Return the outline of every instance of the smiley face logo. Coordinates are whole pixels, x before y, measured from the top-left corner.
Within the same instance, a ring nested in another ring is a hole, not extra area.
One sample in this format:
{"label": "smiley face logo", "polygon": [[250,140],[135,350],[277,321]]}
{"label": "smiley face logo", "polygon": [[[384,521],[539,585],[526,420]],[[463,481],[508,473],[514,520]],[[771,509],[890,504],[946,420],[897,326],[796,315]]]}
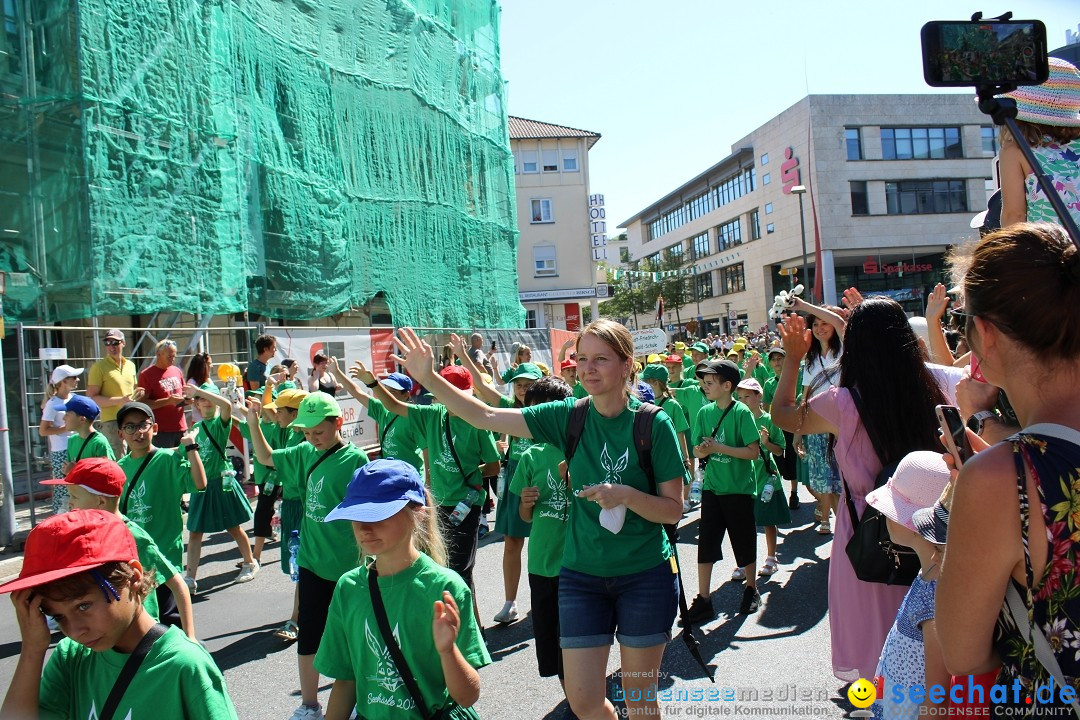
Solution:
{"label": "smiley face logo", "polygon": [[849,700],[853,706],[860,709],[864,709],[872,705],[877,698],[877,691],[875,685],[866,679],[860,678],[849,686],[847,694]]}

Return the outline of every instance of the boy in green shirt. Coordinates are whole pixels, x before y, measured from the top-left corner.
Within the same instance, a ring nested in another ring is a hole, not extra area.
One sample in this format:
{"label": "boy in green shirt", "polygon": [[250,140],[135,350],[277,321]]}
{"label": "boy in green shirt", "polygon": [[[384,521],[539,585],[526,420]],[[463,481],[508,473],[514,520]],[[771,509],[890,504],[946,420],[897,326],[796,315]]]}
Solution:
{"label": "boy in green shirt", "polygon": [[[184,560],[183,533],[183,518],[180,503],[182,495],[206,488],[205,471],[198,453],[199,447],[190,433],[184,436],[179,449],[159,449],[152,444],[157,429],[152,410],[143,403],[133,402],[122,405],[117,414],[118,429],[130,452],[118,461],[127,478],[119,503],[119,510],[146,531],[174,567],[182,569]],[[165,586],[156,589],[161,621],[170,625],[180,625],[180,617],[171,592]]]}
{"label": "boy in green shirt", "polygon": [[267,442],[259,424],[259,403],[248,400],[248,423],[257,460],[264,465],[277,469],[287,491],[289,478],[298,478],[304,503],[300,534],[298,595],[299,601],[297,650],[302,701],[293,718],[318,718],[323,715],[318,700],[319,674],[314,665],[314,659],[326,626],[328,610],[335,586],[341,576],[358,566],[360,558],[355,537],[347,524],[325,522],[326,516],[343,498],[356,470],[369,462],[363,449],[344,441],[341,435],[342,419],[341,409],[331,395],[314,391],[301,401],[290,427],[302,429],[307,442],[274,451]]}
{"label": "boy in green shirt", "polygon": [[[563,452],[552,445],[541,443],[531,445],[520,457],[508,490],[521,498],[518,515],[525,521],[532,523],[528,555],[528,575],[530,590],[536,652],[540,677],[558,676],[562,683],[564,677],[559,639],[559,621],[558,590],[569,505],[569,491],[560,468],[565,459]],[[530,406],[565,399],[573,395],[570,387],[561,379],[546,377],[534,382],[526,392],[525,405]]]}
{"label": "boy in green shirt", "polygon": [[[190,639],[196,640],[190,595],[180,573],[160,551],[156,543],[140,526],[121,514],[117,506],[127,477],[117,463],[107,458],[90,458],[79,461],[64,480],[43,480],[42,484],[62,484],[68,486],[70,507],[74,510],[103,510],[122,519],[134,538],[140,562],[146,572],[153,572],[156,587],[165,586],[172,593],[185,632]],[[156,593],[147,593],[142,605],[155,621],[159,620],[159,609]]]}
{"label": "boy in green shirt", "polygon": [[732,579],[747,581],[739,611],[745,614],[755,612],[761,603],[756,584],[756,526],[754,512],[756,490],[752,462],[759,455],[759,435],[749,408],[733,398],[735,389],[741,379],[739,368],[729,360],[712,360],[698,366],[697,373],[706,396],[711,402],[700,409],[694,436],[694,456],[706,460],[698,550],[699,592],[687,615],[693,622],[705,622],[715,618],[710,589],[713,564],[723,558],[721,547],[725,532],[730,533],[730,540],[737,567]]}
{"label": "boy in green shirt", "polygon": [[[0,713],[5,718],[95,718],[106,703],[125,663],[144,640],[149,643],[148,651],[122,692],[112,718],[143,717],[157,712],[190,720],[233,720],[237,717],[221,673],[207,651],[176,628],[161,629],[141,604],[151,582],[140,562],[136,542],[120,517],[102,510],[75,510],[40,522],[27,537],[22,569],[17,579],[0,587],[0,593],[11,593],[21,635],[20,657]],[[55,617],[65,635],[46,662],[51,637],[44,614]]]}
{"label": "boy in green shirt", "polygon": [[100,415],[100,409],[94,401],[84,396],[72,394],[64,404],[64,427],[75,432],[69,439],[67,449],[67,462],[65,466],[65,473],[82,458],[105,457],[111,460],[116,460],[113,451],[106,438],[94,428],[93,424]]}

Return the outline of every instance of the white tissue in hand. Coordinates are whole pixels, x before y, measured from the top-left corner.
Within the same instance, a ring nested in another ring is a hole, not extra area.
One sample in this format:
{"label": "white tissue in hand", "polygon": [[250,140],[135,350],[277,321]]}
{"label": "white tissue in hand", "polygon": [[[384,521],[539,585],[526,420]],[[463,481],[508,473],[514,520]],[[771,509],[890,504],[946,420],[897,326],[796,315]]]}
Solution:
{"label": "white tissue in hand", "polygon": [[612,508],[606,509],[602,509],[599,516],[599,521],[602,527],[614,534],[618,534],[624,525],[626,513],[626,505],[619,505]]}

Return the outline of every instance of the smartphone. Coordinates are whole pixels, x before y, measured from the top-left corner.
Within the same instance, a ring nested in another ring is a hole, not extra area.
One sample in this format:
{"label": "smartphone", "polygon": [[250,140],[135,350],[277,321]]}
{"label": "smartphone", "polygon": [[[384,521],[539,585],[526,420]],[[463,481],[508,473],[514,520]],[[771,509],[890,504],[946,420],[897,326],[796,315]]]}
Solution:
{"label": "smartphone", "polygon": [[991,19],[974,21],[930,21],[921,28],[923,70],[926,84],[935,87],[959,87],[1039,85],[1046,81],[1049,73],[1045,24],[1037,20],[1018,20],[1000,21]]}
{"label": "smartphone", "polygon": [[972,379],[978,382],[986,383],[987,382],[981,371],[977,357],[971,352],[969,361],[970,375]]}
{"label": "smartphone", "polygon": [[490,347],[490,352],[495,352],[496,350],[496,342],[492,340]]}
{"label": "smartphone", "polygon": [[935,410],[944,434],[947,448],[952,455],[958,469],[972,456],[972,450],[966,435],[966,428],[963,422],[958,409],[950,405],[937,405]]}

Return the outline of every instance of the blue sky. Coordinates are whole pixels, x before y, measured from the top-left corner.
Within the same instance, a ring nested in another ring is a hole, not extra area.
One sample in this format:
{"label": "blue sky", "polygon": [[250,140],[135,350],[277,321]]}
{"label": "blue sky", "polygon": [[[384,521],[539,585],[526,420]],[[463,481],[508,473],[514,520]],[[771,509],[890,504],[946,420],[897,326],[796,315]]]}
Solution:
{"label": "blue sky", "polygon": [[[610,234],[616,225],[730,153],[731,144],[808,94],[946,92],[927,87],[922,80],[919,28],[930,19],[961,20],[980,8],[989,16],[1010,9],[944,0],[801,2],[774,0],[734,3],[717,0],[502,0],[502,69],[508,84],[509,114],[600,132],[603,136],[590,153],[590,191],[605,194]],[[1027,0],[1013,5],[1016,19],[1040,19],[1046,24],[1049,48],[1064,46],[1066,28],[1076,31],[1080,18],[1080,2]]]}

